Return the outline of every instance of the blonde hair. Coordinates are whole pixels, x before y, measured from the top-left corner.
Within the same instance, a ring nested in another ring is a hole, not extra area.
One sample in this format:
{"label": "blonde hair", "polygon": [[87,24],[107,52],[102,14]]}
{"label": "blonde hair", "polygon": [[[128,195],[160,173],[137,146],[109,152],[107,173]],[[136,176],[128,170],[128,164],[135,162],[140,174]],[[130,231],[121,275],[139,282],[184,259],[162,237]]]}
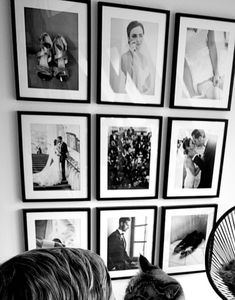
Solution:
{"label": "blonde hair", "polygon": [[106,267],[102,259],[92,251],[80,249],[66,248],[58,248],[40,249],[28,251],[22,254],[18,255],[7,261],[0,266],[0,299],[3,300],[68,300],[106,300],[113,299],[111,280]]}

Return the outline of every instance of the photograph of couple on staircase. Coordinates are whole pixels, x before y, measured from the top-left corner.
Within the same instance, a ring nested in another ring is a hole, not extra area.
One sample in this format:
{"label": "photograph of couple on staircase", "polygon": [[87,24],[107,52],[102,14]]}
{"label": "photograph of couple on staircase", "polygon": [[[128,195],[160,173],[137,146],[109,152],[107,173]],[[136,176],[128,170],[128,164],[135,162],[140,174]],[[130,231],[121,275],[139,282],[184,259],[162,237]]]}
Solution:
{"label": "photograph of couple on staircase", "polygon": [[20,161],[22,170],[22,188],[23,200],[31,201],[52,200],[50,201],[65,200],[84,200],[89,198],[89,156],[90,145],[89,147],[90,115],[86,114],[58,113],[34,112],[18,112],[20,145],[22,157]]}
{"label": "photograph of couple on staircase", "polygon": [[[63,140],[62,136],[58,136],[56,140],[55,138],[52,145],[49,149],[48,154],[42,153],[42,150],[40,146],[37,147],[37,155],[33,154],[33,177],[34,189],[49,188],[54,187],[59,185],[63,188],[69,188],[68,182],[66,178],[65,171],[65,164],[69,154],[68,151],[67,144]],[[41,170],[38,172],[39,168]]]}
{"label": "photograph of couple on staircase", "polygon": [[[33,190],[69,189],[67,190],[79,190],[80,186],[79,161],[80,160],[79,145],[79,137],[73,133],[69,132],[65,132],[65,125],[54,125],[32,124],[32,152]],[[62,133],[64,137],[60,135],[53,139],[50,138],[54,131]]]}

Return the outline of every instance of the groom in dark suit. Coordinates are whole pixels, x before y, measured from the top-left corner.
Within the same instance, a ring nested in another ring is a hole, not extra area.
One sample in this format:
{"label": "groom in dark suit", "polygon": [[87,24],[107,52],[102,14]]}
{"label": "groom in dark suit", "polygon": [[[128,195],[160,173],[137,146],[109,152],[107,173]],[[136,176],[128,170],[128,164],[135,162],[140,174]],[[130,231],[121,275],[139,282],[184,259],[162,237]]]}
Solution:
{"label": "groom in dark suit", "polygon": [[62,172],[62,182],[65,181],[66,181],[65,170],[65,162],[68,156],[68,152],[67,145],[63,140],[61,136],[58,136],[57,140],[60,145],[60,160]]}
{"label": "groom in dark suit", "polygon": [[136,265],[128,255],[126,251],[126,242],[124,234],[129,228],[129,226],[130,218],[126,217],[123,217],[119,219],[119,228],[108,236],[108,269],[109,271],[114,270],[122,270],[129,269],[137,267]]}
{"label": "groom in dark suit", "polygon": [[199,147],[205,147],[203,155],[203,157],[199,157],[201,156],[197,154],[195,149],[195,154],[193,158],[193,162],[200,168],[201,172],[201,177],[200,182],[198,188],[211,188],[212,184],[213,175],[214,163],[216,148],[216,141],[211,140],[206,138],[205,131],[200,129],[194,129],[191,134],[194,144]]}

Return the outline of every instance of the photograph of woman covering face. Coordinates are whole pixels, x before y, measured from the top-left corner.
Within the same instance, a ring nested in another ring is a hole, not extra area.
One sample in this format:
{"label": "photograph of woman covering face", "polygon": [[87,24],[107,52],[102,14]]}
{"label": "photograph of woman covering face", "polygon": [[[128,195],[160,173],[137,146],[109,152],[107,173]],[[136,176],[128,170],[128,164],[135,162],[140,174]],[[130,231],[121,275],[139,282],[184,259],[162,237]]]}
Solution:
{"label": "photograph of woman covering face", "polygon": [[145,54],[141,53],[141,48],[144,38],[144,29],[143,24],[137,21],[133,21],[128,24],[127,29],[127,34],[128,40],[129,50],[121,56],[121,71],[124,73],[126,82],[126,84],[129,76],[133,83],[140,93],[148,93],[151,86],[151,75],[148,64],[148,61]]}
{"label": "photograph of woman covering face", "polygon": [[135,20],[131,21],[113,18],[111,20],[111,54],[110,77],[110,85],[114,92],[119,93],[126,93],[134,95],[136,94],[149,95],[154,95],[155,77],[155,70],[154,68],[157,55],[157,49],[156,36],[158,29],[157,24],[148,23]]}

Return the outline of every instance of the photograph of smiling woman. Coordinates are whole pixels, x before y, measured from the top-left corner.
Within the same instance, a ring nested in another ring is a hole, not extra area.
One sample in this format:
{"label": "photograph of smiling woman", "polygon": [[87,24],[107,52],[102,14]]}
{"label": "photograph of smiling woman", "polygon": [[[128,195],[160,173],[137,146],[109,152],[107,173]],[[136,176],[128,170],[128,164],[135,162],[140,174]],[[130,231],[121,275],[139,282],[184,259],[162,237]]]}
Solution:
{"label": "photograph of smiling woman", "polygon": [[150,89],[151,85],[151,74],[148,65],[148,61],[145,54],[141,53],[141,48],[144,38],[144,28],[143,24],[137,21],[131,21],[127,27],[127,34],[128,40],[129,50],[121,56],[121,70],[125,76],[125,84],[128,85],[128,75],[131,80],[140,93],[148,93]]}
{"label": "photograph of smiling woman", "polygon": [[[110,86],[115,93],[119,93],[135,95],[154,95],[155,91],[154,84],[155,86],[155,77],[154,62],[152,56],[152,47],[157,48],[152,44],[153,42],[150,38],[149,32],[150,28],[154,32],[158,29],[151,23],[145,22],[141,22],[137,20],[127,20],[112,18],[111,21],[111,51],[110,74]],[[117,46],[117,39],[120,41],[119,46]],[[156,60],[156,51],[154,57]]]}

